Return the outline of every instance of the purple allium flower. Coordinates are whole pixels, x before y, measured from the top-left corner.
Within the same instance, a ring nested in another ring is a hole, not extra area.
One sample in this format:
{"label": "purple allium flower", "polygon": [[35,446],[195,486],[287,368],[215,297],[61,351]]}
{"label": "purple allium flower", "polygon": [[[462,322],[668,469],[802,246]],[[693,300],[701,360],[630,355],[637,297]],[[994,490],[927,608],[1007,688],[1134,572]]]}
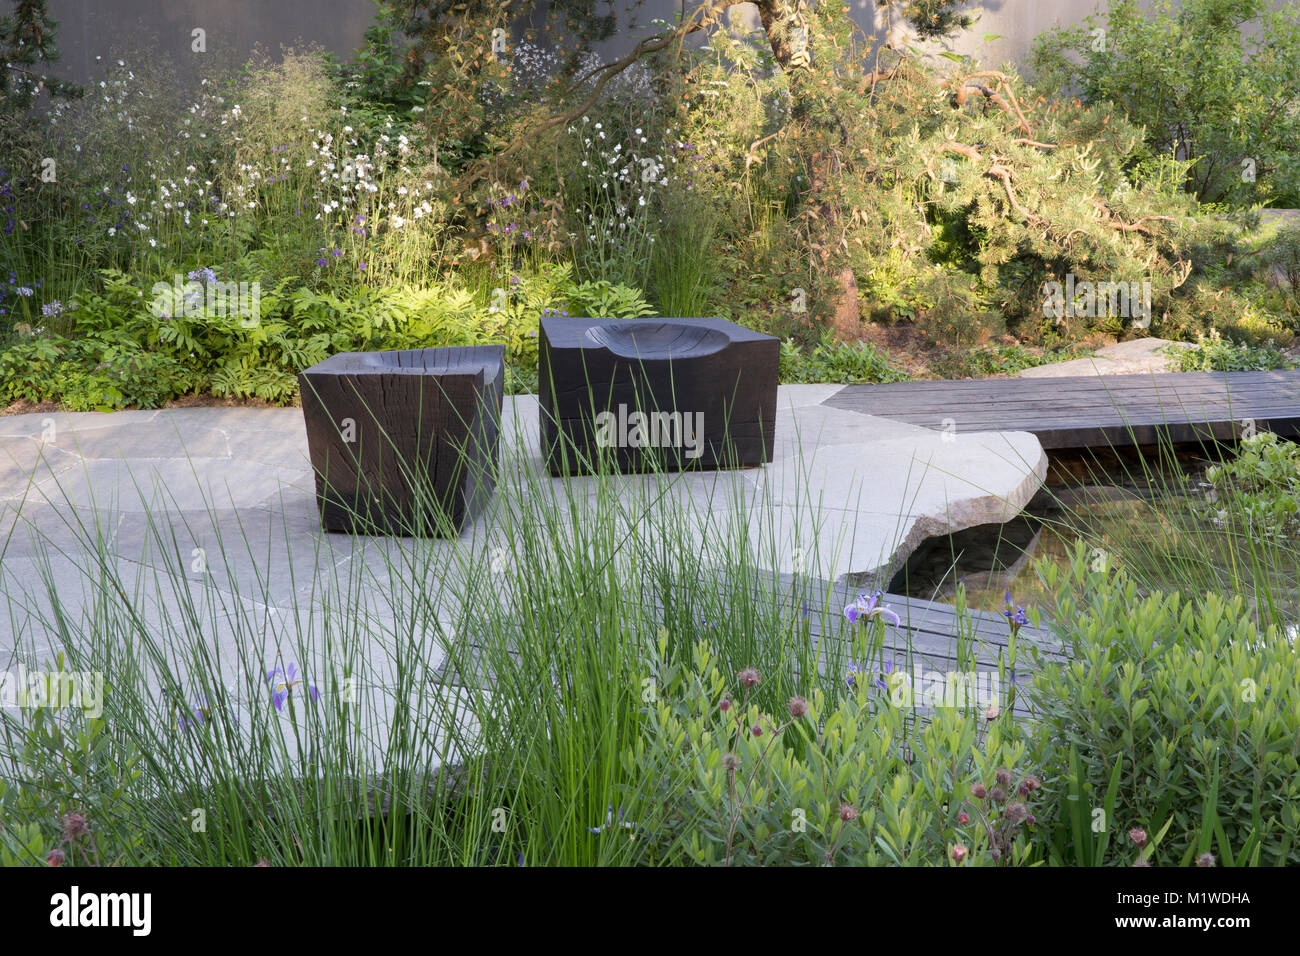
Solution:
{"label": "purple allium flower", "polygon": [[63,819],[62,828],[64,839],[70,841],[75,840],[87,833],[89,829],[85,815],[74,812],[65,815]]}

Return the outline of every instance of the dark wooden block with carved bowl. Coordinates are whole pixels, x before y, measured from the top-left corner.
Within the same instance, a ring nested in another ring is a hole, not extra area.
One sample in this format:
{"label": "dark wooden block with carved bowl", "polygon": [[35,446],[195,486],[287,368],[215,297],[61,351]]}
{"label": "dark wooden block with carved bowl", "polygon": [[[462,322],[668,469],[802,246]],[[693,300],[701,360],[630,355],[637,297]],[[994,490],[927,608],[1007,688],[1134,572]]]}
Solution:
{"label": "dark wooden block with carved bowl", "polygon": [[329,531],[398,535],[447,536],[457,534],[477,516],[495,489],[504,383],[504,347],[484,346],[338,354],[299,373],[301,396],[323,527]]}
{"label": "dark wooden block with carved bowl", "polygon": [[616,319],[543,317],[539,342],[539,396],[542,448],[552,475],[589,472],[603,456],[618,471],[705,469],[759,466],[773,458],[779,354],[779,340],[724,320],[711,318]]}

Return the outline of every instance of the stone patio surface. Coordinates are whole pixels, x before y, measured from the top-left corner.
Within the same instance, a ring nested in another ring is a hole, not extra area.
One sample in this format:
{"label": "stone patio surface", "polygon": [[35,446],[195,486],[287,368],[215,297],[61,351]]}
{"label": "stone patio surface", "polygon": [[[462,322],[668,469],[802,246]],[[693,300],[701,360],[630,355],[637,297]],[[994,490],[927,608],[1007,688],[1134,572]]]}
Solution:
{"label": "stone patio surface", "polygon": [[[321,532],[301,410],[215,407],[77,414],[34,414],[0,418],[0,661],[40,661],[87,627],[99,588],[94,578],[109,564],[138,596],[142,626],[166,635],[197,634],[217,656],[234,660],[251,653],[265,662],[290,655],[305,629],[325,635],[330,620],[363,621],[370,680],[379,685],[399,657],[423,588],[432,593],[443,632],[432,646],[444,645],[456,615],[454,581],[422,582],[413,567],[435,567],[437,560],[411,562],[402,556],[492,547],[502,523],[500,492],[484,514],[456,540],[357,538]],[[1011,518],[1031,499],[1046,474],[1046,455],[1029,432],[947,433],[821,405],[840,385],[781,387],[774,462],[761,468],[664,476],[631,475],[614,478],[631,499],[639,483],[660,483],[664,503],[698,519],[702,544],[715,522],[748,509],[751,540],[762,563],[781,569],[880,587],[925,537]],[[595,492],[594,477],[550,478],[541,461],[536,397],[507,397],[502,433],[502,486],[522,474],[558,492],[566,508],[583,508]],[[175,582],[193,582],[192,595]],[[391,580],[395,562],[403,580]]]}

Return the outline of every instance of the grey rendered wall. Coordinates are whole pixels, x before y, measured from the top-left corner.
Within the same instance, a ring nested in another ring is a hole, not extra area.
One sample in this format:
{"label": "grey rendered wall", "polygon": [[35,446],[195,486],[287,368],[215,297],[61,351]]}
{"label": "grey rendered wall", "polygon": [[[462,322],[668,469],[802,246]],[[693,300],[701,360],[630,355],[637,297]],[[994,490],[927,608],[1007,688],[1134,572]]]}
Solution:
{"label": "grey rendered wall", "polygon": [[[51,0],[50,11],[59,22],[65,74],[82,81],[89,77],[96,55],[108,56],[116,43],[125,42],[138,49],[142,43],[171,55],[181,67],[197,62],[191,50],[191,31],[198,26],[206,30],[210,49],[224,48],[243,58],[258,44],[274,54],[283,45],[317,44],[346,58],[358,47],[376,9],[372,0]],[[987,0],[971,7],[982,16],[975,28],[945,45],[954,51],[973,55],[990,65],[1022,61],[1035,35],[1055,25],[1074,23],[1107,4],[1102,0]],[[625,25],[616,39],[600,46],[605,56],[623,52],[644,35],[652,18],[671,20],[683,11],[697,8],[699,0],[614,0]],[[868,32],[882,32],[876,0],[847,0],[857,21]],[[735,11],[756,26],[758,13],[750,3]],[[534,5],[540,15],[548,4],[543,0]],[[998,33],[1001,38],[985,43],[983,36]]]}

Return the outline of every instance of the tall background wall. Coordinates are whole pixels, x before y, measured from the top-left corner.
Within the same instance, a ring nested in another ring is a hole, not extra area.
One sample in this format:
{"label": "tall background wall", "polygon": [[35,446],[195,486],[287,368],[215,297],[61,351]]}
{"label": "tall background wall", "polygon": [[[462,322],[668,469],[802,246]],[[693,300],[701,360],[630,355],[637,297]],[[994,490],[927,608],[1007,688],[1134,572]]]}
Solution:
{"label": "tall background wall", "polygon": [[[274,54],[284,45],[317,44],[346,58],[358,47],[376,9],[371,0],[51,0],[50,11],[59,22],[64,74],[77,81],[91,78],[96,55],[106,57],[124,46],[136,52],[154,50],[169,54],[183,69],[198,62],[191,51],[191,30],[205,29],[209,48],[246,56],[258,45]],[[972,31],[948,44],[951,50],[972,54],[991,64],[1022,60],[1034,35],[1058,23],[1074,23],[1104,4],[1099,0],[987,0],[978,7],[982,19]],[[627,14],[627,0],[615,0],[625,26],[616,39],[600,47],[603,54],[619,53],[645,34],[646,25],[656,17],[670,20],[683,9],[683,0],[645,0]],[[855,19],[870,33],[877,27],[875,0],[849,0]],[[747,3],[750,22],[757,23],[756,11]],[[1000,34],[1000,39],[985,43],[984,34]],[[696,8],[697,0],[688,0],[686,10]],[[536,5],[541,13],[546,5],[544,0]]]}

